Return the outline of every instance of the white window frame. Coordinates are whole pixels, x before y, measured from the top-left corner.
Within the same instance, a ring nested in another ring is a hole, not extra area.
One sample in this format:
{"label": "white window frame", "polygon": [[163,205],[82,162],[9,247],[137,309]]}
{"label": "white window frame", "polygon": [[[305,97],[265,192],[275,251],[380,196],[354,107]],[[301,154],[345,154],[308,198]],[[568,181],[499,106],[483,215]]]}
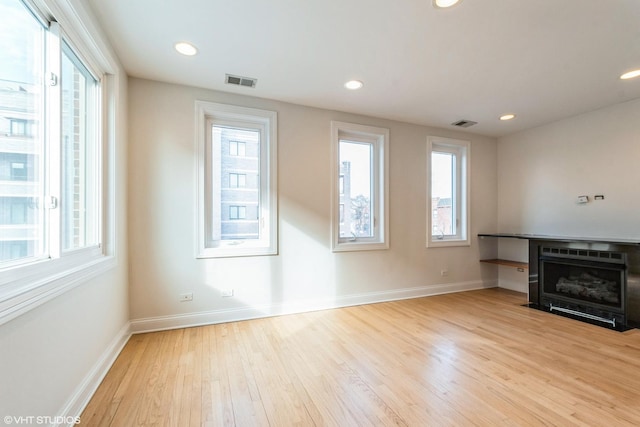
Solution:
{"label": "white window frame", "polygon": [[[470,180],[471,146],[469,141],[433,136],[428,136],[427,141],[426,177],[427,183],[426,247],[433,247],[470,246],[470,203]],[[455,176],[455,193],[452,197],[452,204],[456,222],[456,234],[439,238],[433,236],[432,212],[432,190],[431,173],[432,155],[435,151],[455,154],[457,158]]]}
{"label": "white window frame", "polygon": [[[98,194],[98,245],[67,251],[61,249],[60,236],[48,236],[49,253],[47,257],[25,259],[7,263],[0,270],[0,325],[25,313],[115,267],[115,179],[114,166],[117,117],[116,106],[121,104],[116,89],[118,85],[118,63],[111,53],[103,48],[103,41],[90,32],[87,25],[78,25],[78,16],[89,19],[85,11],[76,8],[71,0],[22,0],[32,12],[47,28],[46,38],[48,52],[45,71],[48,76],[55,75],[57,85],[47,87],[45,107],[45,116],[50,117],[60,116],[60,58],[63,38],[94,76],[99,76],[98,103],[96,108],[98,144],[96,148],[99,158],[96,174],[98,181],[94,187]],[[50,147],[60,143],[60,122],[47,120],[48,128],[43,136],[45,146]],[[59,198],[58,180],[46,182],[48,195]],[[46,210],[50,221],[59,221],[60,207]],[[60,162],[50,168],[48,174],[59,174]]]}
{"label": "white window frame", "polygon": [[[195,104],[196,128],[197,184],[196,258],[207,258],[273,255],[278,254],[278,216],[277,193],[277,112],[197,100]],[[260,175],[260,239],[213,242],[210,238],[213,220],[212,209],[212,186],[210,158],[211,132],[210,128],[212,123],[223,123],[238,126],[242,125],[261,130]]]}
{"label": "white window frame", "polygon": [[[389,209],[388,204],[389,184],[388,173],[389,157],[388,153],[389,147],[389,129],[336,121],[331,121],[332,173],[332,201],[331,205],[332,217],[332,250],[336,252],[349,251],[380,250],[389,249]],[[372,159],[371,163],[373,179],[373,236],[352,238],[340,237],[340,162],[339,147],[341,139],[348,139],[372,144]]]}

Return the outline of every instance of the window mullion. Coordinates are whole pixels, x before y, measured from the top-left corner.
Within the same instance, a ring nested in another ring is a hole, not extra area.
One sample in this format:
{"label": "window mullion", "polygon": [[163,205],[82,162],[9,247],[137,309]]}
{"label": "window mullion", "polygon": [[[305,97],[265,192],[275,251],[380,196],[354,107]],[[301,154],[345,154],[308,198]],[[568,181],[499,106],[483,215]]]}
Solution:
{"label": "window mullion", "polygon": [[47,102],[46,125],[48,129],[47,134],[45,155],[46,179],[45,199],[43,205],[46,210],[45,215],[48,219],[46,244],[50,258],[59,258],[61,253],[61,210],[60,206],[61,184],[61,73],[61,45],[59,24],[52,22],[47,33],[47,68],[46,72],[47,96]]}

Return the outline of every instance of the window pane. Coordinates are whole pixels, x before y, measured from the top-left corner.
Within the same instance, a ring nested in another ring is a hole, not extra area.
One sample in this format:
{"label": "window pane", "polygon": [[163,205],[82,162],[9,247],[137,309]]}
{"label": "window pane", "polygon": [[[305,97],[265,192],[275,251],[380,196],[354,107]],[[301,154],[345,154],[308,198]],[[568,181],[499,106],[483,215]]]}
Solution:
{"label": "window pane", "polygon": [[43,87],[44,29],[19,0],[0,0],[0,226],[0,263],[21,258],[42,256],[44,248],[44,236],[42,200],[44,190],[43,157],[43,143],[42,132],[44,104]]}
{"label": "window pane", "polygon": [[238,186],[238,174],[232,173],[230,173],[229,176],[229,187],[232,188],[237,188]]}
{"label": "window pane", "polygon": [[340,205],[344,204],[346,208],[343,214],[343,220],[340,224],[340,237],[373,237],[372,198],[372,187],[373,183],[372,174],[372,161],[373,147],[371,143],[367,143],[339,140],[339,158],[341,182]]}
{"label": "window pane", "polygon": [[212,201],[213,205],[212,214],[212,240],[217,241],[260,239],[259,217],[260,211],[260,131],[251,129],[245,129],[213,125],[212,130]]}
{"label": "window pane", "polygon": [[434,152],[432,154],[431,174],[432,196],[432,235],[437,238],[456,234],[455,210],[453,207],[453,202],[455,195],[455,180],[454,176],[455,170],[456,156],[450,153]]}
{"label": "window pane", "polygon": [[61,197],[62,219],[62,236],[63,250],[86,247],[97,243],[97,204],[94,198],[96,193],[96,173],[94,160],[97,153],[95,125],[96,111],[96,81],[69,48],[65,44],[62,57],[61,89],[62,105],[62,193]]}

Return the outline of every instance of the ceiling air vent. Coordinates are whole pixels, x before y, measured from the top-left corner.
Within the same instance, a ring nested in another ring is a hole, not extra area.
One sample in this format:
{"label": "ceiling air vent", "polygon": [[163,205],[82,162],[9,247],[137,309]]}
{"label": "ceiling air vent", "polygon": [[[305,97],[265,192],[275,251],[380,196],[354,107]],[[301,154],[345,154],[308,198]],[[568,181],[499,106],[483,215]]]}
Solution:
{"label": "ceiling air vent", "polygon": [[257,79],[253,78],[239,76],[227,74],[225,76],[225,83],[233,85],[248,87],[255,88],[257,81]]}
{"label": "ceiling air vent", "polygon": [[464,128],[470,127],[476,124],[477,124],[477,122],[469,120],[460,120],[451,124],[451,125]]}

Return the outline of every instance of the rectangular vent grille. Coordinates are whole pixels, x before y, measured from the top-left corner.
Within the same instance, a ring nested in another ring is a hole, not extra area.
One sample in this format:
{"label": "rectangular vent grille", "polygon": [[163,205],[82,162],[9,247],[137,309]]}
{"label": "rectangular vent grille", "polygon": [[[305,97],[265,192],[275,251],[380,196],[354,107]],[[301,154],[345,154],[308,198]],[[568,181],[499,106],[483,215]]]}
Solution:
{"label": "rectangular vent grille", "polygon": [[470,127],[476,124],[477,124],[477,122],[469,120],[460,120],[453,123],[451,124],[454,126],[461,127],[465,128]]}
{"label": "rectangular vent grille", "polygon": [[625,263],[625,254],[620,252],[614,252],[590,250],[585,250],[551,247],[542,247],[540,252],[544,255],[557,256],[577,259],[581,259],[617,263]]}
{"label": "rectangular vent grille", "polygon": [[225,83],[228,84],[239,86],[255,88],[258,79],[253,78],[245,77],[235,75],[225,74]]}

